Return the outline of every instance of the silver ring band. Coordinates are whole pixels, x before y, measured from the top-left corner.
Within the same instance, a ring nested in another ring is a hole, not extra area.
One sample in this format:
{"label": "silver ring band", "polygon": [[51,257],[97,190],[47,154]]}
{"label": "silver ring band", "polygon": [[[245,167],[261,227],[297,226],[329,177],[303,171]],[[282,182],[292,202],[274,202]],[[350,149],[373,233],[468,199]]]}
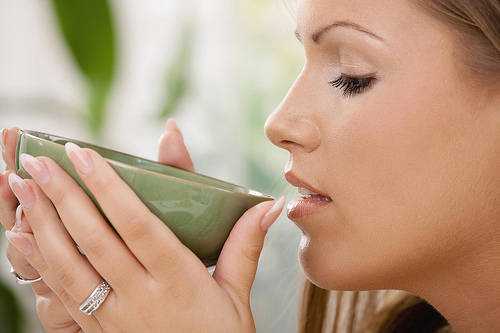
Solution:
{"label": "silver ring band", "polygon": [[79,307],[80,311],[89,316],[93,314],[100,306],[104,301],[110,292],[111,288],[107,282],[104,281],[99,284],[87,298]]}
{"label": "silver ring band", "polygon": [[31,284],[42,280],[42,278],[41,276],[35,279],[28,279],[24,278],[16,272],[12,266],[10,266],[10,273],[14,275],[16,279],[17,283],[22,285]]}

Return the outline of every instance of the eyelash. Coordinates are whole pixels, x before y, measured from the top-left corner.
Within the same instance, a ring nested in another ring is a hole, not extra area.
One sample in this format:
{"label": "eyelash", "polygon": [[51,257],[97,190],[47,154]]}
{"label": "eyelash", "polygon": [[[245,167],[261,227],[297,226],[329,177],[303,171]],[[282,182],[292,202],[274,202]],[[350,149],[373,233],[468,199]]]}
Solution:
{"label": "eyelash", "polygon": [[372,87],[377,79],[375,76],[363,77],[358,77],[350,76],[345,74],[341,74],[338,78],[334,80],[329,82],[330,85],[337,88],[344,90],[342,93],[344,97],[350,97],[357,94],[360,94]]}

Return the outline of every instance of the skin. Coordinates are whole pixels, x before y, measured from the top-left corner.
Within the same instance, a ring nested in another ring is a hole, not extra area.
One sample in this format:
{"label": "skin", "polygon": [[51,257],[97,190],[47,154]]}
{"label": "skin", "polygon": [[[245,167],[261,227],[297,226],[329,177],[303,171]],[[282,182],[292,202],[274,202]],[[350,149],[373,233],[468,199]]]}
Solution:
{"label": "skin", "polygon": [[[500,332],[500,285],[497,278],[500,274],[500,180],[498,168],[500,164],[500,86],[487,86],[486,81],[469,76],[458,55],[455,33],[442,23],[406,1],[299,0],[297,30],[304,45],[306,61],[304,68],[281,105],[267,120],[266,132],[272,143],[290,152],[289,168],[300,178],[333,198],[333,202],[305,218],[294,221],[303,232],[300,250],[300,261],[308,278],[323,288],[343,290],[401,289],[423,297],[443,313],[458,332]],[[377,72],[378,81],[363,93],[345,99],[339,89],[328,85],[340,72],[358,76]],[[332,28],[314,43],[313,34],[336,21],[350,21],[362,26],[385,41],[374,39],[367,34],[348,27]]]}
{"label": "skin", "polygon": [[[6,232],[10,244],[7,256],[18,273],[27,278],[42,276],[43,281],[33,284],[39,318],[47,332],[100,332],[135,331],[162,332],[166,331],[249,332],[256,330],[250,308],[250,291],[267,230],[280,214],[284,204],[284,199],[261,203],[248,210],[237,222],[224,246],[213,277],[192,252],[181,244],[171,231],[150,212],[98,153],[89,149],[81,149],[75,146],[76,150],[67,150],[68,156],[86,185],[93,193],[120,236],[115,234],[80,187],[52,160],[46,157],[28,157],[28,162],[22,157],[23,166],[30,172],[34,180],[20,180],[22,186],[15,185],[14,177],[9,175],[9,185],[22,207],[25,218],[21,218],[21,226]],[[193,166],[179,130],[171,120],[167,125],[167,132],[160,140],[160,161],[190,170]],[[100,308],[91,316],[84,316],[77,308],[103,278],[111,285],[112,290]],[[17,139],[17,129],[7,129],[5,156],[10,169],[13,164],[13,148]],[[2,217],[12,218],[13,209],[17,204],[5,187],[6,172],[2,176],[2,193],[9,197],[9,205],[2,204]],[[92,168],[87,170],[79,157],[89,158]],[[81,256],[76,247],[75,241],[85,254]],[[7,229],[13,227],[5,223]]]}
{"label": "skin", "polygon": [[[406,1],[332,0],[298,0],[297,30],[304,46],[306,60],[304,68],[281,105],[268,119],[265,127],[267,136],[276,145],[290,152],[290,160],[287,167],[300,178],[333,198],[333,202],[308,216],[294,221],[303,233],[299,255],[306,276],[322,288],[341,290],[398,289],[421,296],[437,308],[449,321],[456,332],[500,332],[500,287],[497,281],[500,274],[500,178],[497,173],[500,162],[500,87],[470,75],[461,62],[454,31]],[[330,85],[342,73],[355,76],[375,75],[377,79],[370,88],[359,94],[345,97],[340,88]],[[173,328],[182,329],[184,324],[201,325],[207,330],[212,328],[199,313],[207,313],[204,307],[190,303],[192,312],[176,317]],[[254,272],[252,267],[247,275],[243,269],[233,271],[233,281],[247,280],[244,290],[248,294]],[[316,32],[336,21],[351,21],[370,33],[363,33],[344,24],[328,30],[319,37]],[[226,323],[232,320],[231,311],[221,305],[216,313],[225,313]],[[211,296],[211,304],[225,301],[223,296],[214,292]],[[244,231],[235,231],[240,240],[254,239]],[[49,235],[37,236],[37,231],[27,214],[38,242]],[[236,321],[231,328],[253,329]],[[63,218],[61,222],[70,231],[75,227]],[[40,247],[42,256],[49,257],[51,250]],[[40,190],[51,198],[50,191],[41,185]],[[245,317],[251,316],[245,302],[243,306]],[[115,326],[114,318],[107,318]]]}
{"label": "skin", "polygon": [[[47,271],[43,280],[32,284],[31,286],[35,297],[36,311],[42,325],[47,332],[72,332],[79,331],[83,326],[88,332],[88,319],[73,307],[66,308],[61,298],[65,292],[58,285],[57,280],[51,272]],[[6,165],[6,170],[0,174],[0,194],[1,198],[0,205],[0,221],[5,229],[20,232],[33,233],[30,226],[24,214],[18,225],[14,225],[16,208],[20,204],[8,184],[8,176],[15,169],[15,149],[18,138],[18,128],[10,128],[2,131],[2,156]],[[160,137],[158,143],[158,162],[191,171],[194,171],[193,163],[184,144],[182,135],[174,121],[170,120],[166,125],[165,131]],[[40,273],[33,267],[37,267],[39,271],[45,270],[46,262],[42,259],[37,244],[28,242],[28,246],[33,248],[34,254],[30,255],[33,263],[32,267],[26,256],[9,243],[7,247],[6,256],[16,271],[25,278],[32,279],[39,277]],[[21,239],[22,245],[27,243]]]}

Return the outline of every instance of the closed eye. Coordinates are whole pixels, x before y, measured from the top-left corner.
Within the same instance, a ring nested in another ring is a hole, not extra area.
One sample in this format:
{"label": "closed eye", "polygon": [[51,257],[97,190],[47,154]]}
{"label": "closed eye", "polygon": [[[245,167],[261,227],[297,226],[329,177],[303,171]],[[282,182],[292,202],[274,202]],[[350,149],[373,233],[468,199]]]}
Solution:
{"label": "closed eye", "polygon": [[329,82],[330,85],[334,87],[342,90],[342,95],[345,97],[349,97],[355,95],[360,94],[372,87],[377,80],[377,77],[373,75],[360,77],[352,76],[342,73],[339,77],[334,80]]}

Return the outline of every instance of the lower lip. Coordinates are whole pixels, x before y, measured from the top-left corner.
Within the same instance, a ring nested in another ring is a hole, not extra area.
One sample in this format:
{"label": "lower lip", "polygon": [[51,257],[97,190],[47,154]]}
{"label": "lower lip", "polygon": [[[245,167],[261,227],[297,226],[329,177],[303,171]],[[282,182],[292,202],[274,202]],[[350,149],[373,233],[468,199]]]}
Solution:
{"label": "lower lip", "polygon": [[297,199],[290,202],[287,206],[287,214],[288,218],[292,220],[296,220],[312,214],[318,209],[327,205],[333,201],[330,198],[319,195],[312,195],[307,197],[301,197]]}

